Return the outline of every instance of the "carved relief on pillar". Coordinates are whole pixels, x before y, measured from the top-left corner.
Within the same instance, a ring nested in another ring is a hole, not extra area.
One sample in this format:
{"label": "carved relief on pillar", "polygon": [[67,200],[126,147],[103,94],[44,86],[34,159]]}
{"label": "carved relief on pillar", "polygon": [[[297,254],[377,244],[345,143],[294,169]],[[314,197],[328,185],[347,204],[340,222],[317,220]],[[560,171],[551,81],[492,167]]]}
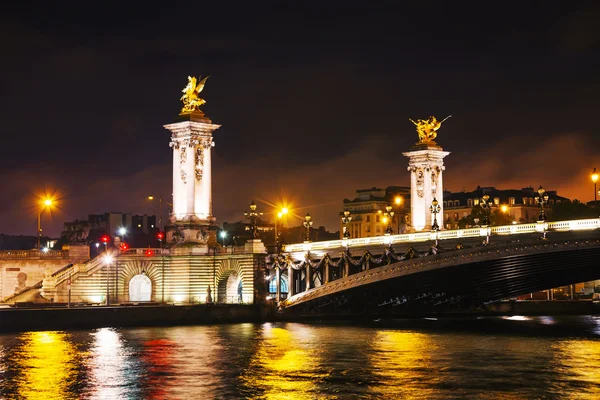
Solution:
{"label": "carved relief on pillar", "polygon": [[209,149],[214,146],[214,142],[210,139],[204,139],[200,141],[195,141],[198,145],[195,149],[195,177],[198,181],[202,179],[204,166],[204,150]]}
{"label": "carved relief on pillar", "polygon": [[435,197],[437,193],[437,183],[438,171],[438,167],[434,167],[433,169],[432,167],[431,178],[431,193],[433,197]]}
{"label": "carved relief on pillar", "polygon": [[185,145],[180,147],[180,173],[181,179],[185,185],[186,181],[187,175],[187,173],[185,170],[185,165],[187,161],[187,150],[185,146]]}
{"label": "carved relief on pillar", "polygon": [[416,171],[416,177],[417,179],[416,184],[417,194],[420,198],[424,196],[424,182],[425,178],[423,169],[421,168],[417,168]]}

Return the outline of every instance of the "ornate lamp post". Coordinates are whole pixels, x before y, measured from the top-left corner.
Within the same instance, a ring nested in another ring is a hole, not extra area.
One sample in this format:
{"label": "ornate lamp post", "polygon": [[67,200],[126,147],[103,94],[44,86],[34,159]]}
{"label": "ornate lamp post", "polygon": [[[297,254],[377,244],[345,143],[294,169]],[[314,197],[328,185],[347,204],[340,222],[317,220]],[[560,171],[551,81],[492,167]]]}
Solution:
{"label": "ornate lamp post", "polygon": [[592,173],[591,178],[591,179],[594,184],[594,204],[596,207],[597,195],[597,187],[596,185],[599,178],[599,174],[596,172],[596,168],[595,167]]}
{"label": "ornate lamp post", "polygon": [[543,206],[544,206],[544,203],[547,203],[549,197],[545,190],[541,185],[540,187],[537,192],[538,192],[537,200],[540,205],[540,213],[538,217],[538,222],[544,222],[548,219],[547,218],[545,214]]}
{"label": "ornate lamp post", "polygon": [[312,222],[311,217],[308,212],[305,217],[305,222],[304,220],[303,224],[305,228],[305,242],[310,242],[310,228],[313,224],[313,220]]}
{"label": "ornate lamp post", "polygon": [[482,197],[480,205],[483,209],[484,214],[482,226],[485,230],[485,234],[486,238],[484,243],[485,245],[489,244],[489,240],[490,236],[491,228],[489,228],[490,222],[490,217],[491,205],[489,199],[489,195],[485,193]]}
{"label": "ornate lamp post", "polygon": [[278,224],[278,220],[282,218],[283,216],[288,214],[289,211],[287,207],[283,207],[277,214],[277,216],[275,220],[274,229],[274,238],[275,246],[279,248],[279,244],[278,228],[277,230]]}
{"label": "ornate lamp post", "polygon": [[37,223],[37,250],[41,250],[41,244],[40,244],[42,232],[41,225],[41,215],[43,211],[47,208],[52,206],[53,205],[53,201],[51,199],[47,198],[43,200],[41,208],[38,214]]}
{"label": "ornate lamp post", "polygon": [[437,215],[441,210],[441,206],[440,208],[439,203],[436,198],[434,198],[430,207],[430,211],[433,215],[434,219],[433,218],[432,230],[436,233],[435,244],[436,248],[438,244],[437,231],[439,231],[439,226],[437,220]]}
{"label": "ornate lamp post", "polygon": [[259,239],[258,228],[257,230],[257,225],[260,221],[260,217],[264,214],[261,211],[260,213],[256,211],[257,207],[257,206],[253,200],[250,206],[250,212],[244,212],[245,217],[249,219],[250,221],[250,230],[252,231],[252,235],[253,239]]}
{"label": "ornate lamp post", "polygon": [[401,196],[396,196],[395,199],[395,204],[397,205],[398,209],[398,216],[397,229],[397,233],[400,234],[400,221],[402,217],[401,207],[403,207],[403,197]]}
{"label": "ornate lamp post", "polygon": [[350,211],[346,210],[345,210],[341,219],[342,219],[342,223],[344,224],[343,231],[343,239],[349,239],[351,236],[347,225],[351,222],[352,218],[351,214],[350,216]]}
{"label": "ornate lamp post", "polygon": [[538,217],[538,223],[541,224],[541,229],[543,233],[543,239],[546,239],[546,222],[547,218],[544,211],[544,203],[547,203],[549,197],[544,188],[541,185],[538,190],[538,195],[536,198],[540,206],[540,213]]}
{"label": "ornate lamp post", "polygon": [[384,215],[388,220],[388,224],[385,233],[387,235],[391,235],[393,232],[392,224],[392,220],[394,215],[394,211],[392,211],[392,206],[387,204],[386,209],[386,213],[385,211]]}

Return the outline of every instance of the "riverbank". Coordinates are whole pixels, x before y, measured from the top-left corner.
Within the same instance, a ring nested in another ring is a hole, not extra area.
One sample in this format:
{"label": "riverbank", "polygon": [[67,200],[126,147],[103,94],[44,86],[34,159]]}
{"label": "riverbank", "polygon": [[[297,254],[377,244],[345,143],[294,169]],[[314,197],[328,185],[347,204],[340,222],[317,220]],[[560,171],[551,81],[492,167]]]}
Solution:
{"label": "riverbank", "polygon": [[[0,332],[8,332],[50,330],[84,329],[107,327],[131,327],[217,324],[250,322],[254,323],[284,321],[333,321],[373,319],[373,316],[340,315],[332,316],[282,314],[276,312],[275,308],[263,305],[221,304],[171,305],[154,305],[99,306],[22,308],[8,308],[0,309]],[[411,313],[390,315],[381,318],[419,318],[428,317],[458,318],[486,316],[505,316],[520,315],[524,316],[559,315],[600,315],[600,302],[580,301],[510,301],[491,304],[482,309],[437,313]]]}

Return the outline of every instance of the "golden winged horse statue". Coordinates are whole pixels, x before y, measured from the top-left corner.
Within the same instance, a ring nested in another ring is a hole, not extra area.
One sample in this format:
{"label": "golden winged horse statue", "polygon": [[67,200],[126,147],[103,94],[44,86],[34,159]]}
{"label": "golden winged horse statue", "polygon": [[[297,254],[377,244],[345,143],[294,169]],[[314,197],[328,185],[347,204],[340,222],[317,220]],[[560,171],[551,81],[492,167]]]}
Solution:
{"label": "golden winged horse statue", "polygon": [[187,114],[196,111],[200,111],[199,107],[206,103],[206,101],[199,97],[200,91],[201,93],[203,89],[208,76],[207,76],[202,79],[198,78],[198,80],[194,77],[188,76],[188,83],[186,87],[182,90],[183,94],[180,99],[184,104],[181,110],[180,114]]}
{"label": "golden winged horse statue", "polygon": [[442,123],[452,116],[450,115],[441,121],[438,121],[435,116],[431,116],[426,120],[419,119],[415,121],[409,118],[410,121],[416,126],[419,139],[419,143],[432,143],[437,136],[437,132],[436,131],[440,128]]}

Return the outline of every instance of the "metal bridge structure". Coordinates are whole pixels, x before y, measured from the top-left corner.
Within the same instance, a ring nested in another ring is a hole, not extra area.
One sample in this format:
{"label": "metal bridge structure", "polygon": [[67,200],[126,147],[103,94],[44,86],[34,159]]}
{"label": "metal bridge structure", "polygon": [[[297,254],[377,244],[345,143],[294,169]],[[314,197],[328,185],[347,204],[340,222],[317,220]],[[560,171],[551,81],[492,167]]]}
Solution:
{"label": "metal bridge structure", "polygon": [[279,303],[285,312],[322,315],[380,315],[469,309],[489,303],[551,288],[600,279],[600,219],[595,219],[552,222],[405,234],[320,242],[308,242],[286,245],[282,253],[271,255],[266,260],[270,273],[286,283],[288,288],[287,298]]}

